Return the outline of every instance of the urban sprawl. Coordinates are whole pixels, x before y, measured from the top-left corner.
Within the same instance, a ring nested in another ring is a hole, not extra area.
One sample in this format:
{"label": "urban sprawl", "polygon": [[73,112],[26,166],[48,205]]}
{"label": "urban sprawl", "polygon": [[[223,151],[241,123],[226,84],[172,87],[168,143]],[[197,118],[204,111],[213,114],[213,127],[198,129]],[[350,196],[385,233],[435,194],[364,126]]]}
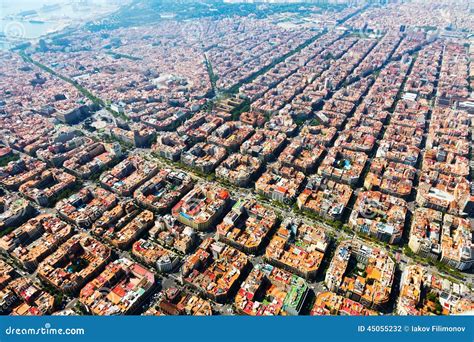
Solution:
{"label": "urban sprawl", "polygon": [[248,7],[227,3],[214,10],[210,1],[207,14],[179,6],[152,23],[120,25],[113,19],[86,25],[0,52],[0,313],[15,315],[387,315],[448,315],[474,312],[474,253],[473,234],[474,200],[472,133],[474,116],[474,7],[466,1],[410,1],[375,4],[354,1],[349,4],[254,5],[259,15],[238,12]]}

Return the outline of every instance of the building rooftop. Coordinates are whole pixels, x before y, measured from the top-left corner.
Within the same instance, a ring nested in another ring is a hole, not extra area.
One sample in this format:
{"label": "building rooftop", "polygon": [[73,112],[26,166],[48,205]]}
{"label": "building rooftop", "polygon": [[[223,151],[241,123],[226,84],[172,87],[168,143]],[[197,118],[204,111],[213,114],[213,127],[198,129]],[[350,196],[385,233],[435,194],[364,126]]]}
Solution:
{"label": "building rooftop", "polygon": [[270,263],[304,277],[308,279],[315,277],[321,265],[325,253],[329,245],[329,237],[322,226],[312,226],[294,219],[287,218],[283,221],[280,227],[272,238],[265,252],[265,259]]}
{"label": "building rooftop", "polygon": [[63,244],[52,254],[39,264],[38,271],[38,276],[52,285],[62,292],[67,293],[75,293],[81,289],[85,284],[99,272],[100,272],[109,260],[111,256],[111,249],[97,240],[83,233],[72,237]]}
{"label": "building rooftop", "polygon": [[254,199],[239,199],[233,206],[230,212],[224,217],[223,222],[217,226],[217,235],[218,239],[225,242],[238,249],[248,253],[253,253],[258,250],[269,235],[276,224],[277,220],[277,216],[275,212],[259,204]]}
{"label": "building rooftop", "polygon": [[209,238],[202,242],[194,254],[187,257],[182,268],[182,273],[184,282],[189,284],[196,288],[205,295],[217,301],[225,301],[228,297],[229,293],[236,287],[237,283],[248,264],[248,257],[243,253],[231,247],[219,242],[215,242],[213,239]]}
{"label": "building rooftop", "polygon": [[94,279],[90,282],[86,284],[80,292],[79,298],[81,302],[89,308],[92,314],[104,316],[131,313],[138,308],[155,285],[155,278],[154,273],[145,268],[141,265],[125,258],[121,258],[107,265],[103,271]]}
{"label": "building rooftop", "polygon": [[258,316],[298,315],[302,309],[309,290],[308,285],[304,279],[271,265],[265,264],[257,264],[250,273],[246,280],[242,284],[235,298],[235,304],[238,312],[248,315]]}
{"label": "building rooftop", "polygon": [[335,291],[347,296],[354,296],[361,299],[356,300],[367,307],[377,306],[376,307],[385,305],[389,300],[392,289],[395,271],[395,263],[390,257],[386,250],[378,247],[373,247],[354,240],[343,242],[338,246],[325,276],[325,283],[331,291]]}
{"label": "building rooftop", "polygon": [[226,189],[218,187],[210,183],[198,185],[181,199],[172,209],[172,215],[179,221],[193,228],[200,230],[208,229],[219,217],[225,210],[230,199],[230,194]]}

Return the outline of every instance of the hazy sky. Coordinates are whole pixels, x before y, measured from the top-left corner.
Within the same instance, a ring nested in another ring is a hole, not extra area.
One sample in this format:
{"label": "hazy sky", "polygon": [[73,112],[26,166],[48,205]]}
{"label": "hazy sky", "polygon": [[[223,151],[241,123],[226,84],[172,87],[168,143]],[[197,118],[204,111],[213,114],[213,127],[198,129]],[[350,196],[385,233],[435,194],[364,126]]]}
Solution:
{"label": "hazy sky", "polygon": [[[72,0],[0,0],[0,17],[14,13],[16,13],[27,10],[32,10],[41,8],[44,4],[56,4],[60,3],[61,4],[70,3]],[[107,0],[88,0],[89,3],[103,4],[107,2]]]}
{"label": "hazy sky", "polygon": [[[16,12],[20,9],[21,10],[26,10],[35,9],[39,8],[45,4],[63,3],[67,3],[69,0],[17,0],[13,1],[2,1],[2,6],[1,4],[0,10],[2,15],[8,14],[12,12]],[[4,14],[3,11],[9,12]]]}

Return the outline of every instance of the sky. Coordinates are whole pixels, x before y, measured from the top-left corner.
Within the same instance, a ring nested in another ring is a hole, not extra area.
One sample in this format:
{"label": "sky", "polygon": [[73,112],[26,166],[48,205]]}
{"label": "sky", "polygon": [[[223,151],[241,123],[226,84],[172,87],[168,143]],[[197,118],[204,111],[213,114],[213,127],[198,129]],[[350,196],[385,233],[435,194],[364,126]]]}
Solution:
{"label": "sky", "polygon": [[[0,0],[0,18],[13,13],[17,13],[22,11],[40,9],[43,5],[48,4],[64,4],[71,3],[71,0]],[[104,4],[109,0],[86,0],[90,3]],[[78,0],[74,0],[78,2]]]}

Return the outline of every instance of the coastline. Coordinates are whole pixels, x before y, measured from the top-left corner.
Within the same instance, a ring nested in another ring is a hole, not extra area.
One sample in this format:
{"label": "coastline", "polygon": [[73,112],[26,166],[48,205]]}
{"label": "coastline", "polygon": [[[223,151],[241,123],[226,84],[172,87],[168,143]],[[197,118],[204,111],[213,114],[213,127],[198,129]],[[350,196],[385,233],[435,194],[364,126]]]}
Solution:
{"label": "coastline", "polygon": [[[81,17],[73,18],[69,17],[63,18],[55,18],[46,20],[33,18],[14,19],[13,15],[7,15],[0,19],[0,51],[4,51],[12,49],[22,44],[27,43],[35,44],[41,39],[47,39],[51,37],[67,30],[74,31],[93,21],[104,19],[120,10],[127,2],[108,9],[104,9],[96,13],[92,12],[85,20]],[[37,30],[40,33],[32,33]]]}

